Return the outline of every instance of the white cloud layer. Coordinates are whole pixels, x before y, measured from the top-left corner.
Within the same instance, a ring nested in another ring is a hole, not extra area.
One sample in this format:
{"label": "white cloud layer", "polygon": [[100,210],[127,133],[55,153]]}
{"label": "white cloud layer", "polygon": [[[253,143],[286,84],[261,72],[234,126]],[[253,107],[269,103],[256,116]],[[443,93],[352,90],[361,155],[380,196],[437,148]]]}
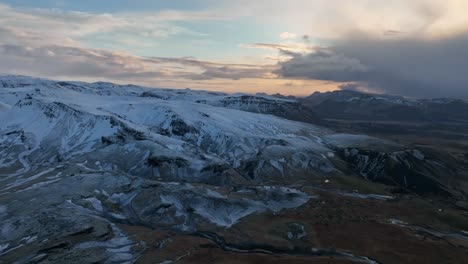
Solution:
{"label": "white cloud layer", "polygon": [[214,5],[223,5],[230,16],[249,16],[264,20],[277,25],[285,25],[291,30],[312,36],[313,38],[326,39],[333,39],[345,37],[349,34],[356,32],[379,36],[390,30],[402,32],[412,35],[418,35],[426,37],[441,37],[460,33],[468,28],[468,17],[465,12],[468,8],[468,1],[464,0],[394,0],[390,1],[374,0],[333,0],[292,0],[288,1],[278,0],[264,0],[252,1],[248,0],[228,1],[219,1],[211,0]]}

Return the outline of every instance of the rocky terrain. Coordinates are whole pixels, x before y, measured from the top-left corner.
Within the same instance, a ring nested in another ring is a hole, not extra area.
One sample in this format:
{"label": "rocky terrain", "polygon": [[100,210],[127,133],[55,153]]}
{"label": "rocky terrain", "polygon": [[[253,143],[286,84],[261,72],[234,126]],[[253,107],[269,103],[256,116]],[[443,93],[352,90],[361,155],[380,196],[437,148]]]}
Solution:
{"label": "rocky terrain", "polygon": [[[260,262],[323,263],[464,263],[467,258],[468,236],[467,191],[468,152],[462,153],[466,138],[459,139],[458,145],[443,150],[371,131],[370,135],[329,119],[355,120],[348,115],[339,117],[337,113],[348,113],[356,99],[340,98],[335,105],[348,108],[329,110],[332,100],[318,94],[302,99],[263,95],[228,94],[203,91],[160,89],[105,83],[61,82],[18,76],[0,76],[0,263],[256,263]],[[463,111],[459,101],[429,102],[430,107],[417,102],[394,99],[405,106],[432,109],[432,104],[455,104]],[[464,116],[459,114],[449,121],[462,123]],[[437,116],[429,111],[424,115]]]}

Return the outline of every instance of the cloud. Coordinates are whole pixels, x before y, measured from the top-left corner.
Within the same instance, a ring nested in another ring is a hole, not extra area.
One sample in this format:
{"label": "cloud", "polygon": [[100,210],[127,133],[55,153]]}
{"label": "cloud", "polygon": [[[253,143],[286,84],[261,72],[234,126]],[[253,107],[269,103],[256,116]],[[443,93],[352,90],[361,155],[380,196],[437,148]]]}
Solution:
{"label": "cloud", "polygon": [[328,80],[340,82],[354,81],[356,77],[366,73],[369,70],[359,60],[347,57],[342,54],[335,53],[334,51],[326,49],[318,49],[310,54],[302,54],[282,50],[283,54],[290,56],[291,59],[280,63],[281,68],[274,72],[278,74],[278,75],[289,78],[302,78],[324,80]]}
{"label": "cloud", "polygon": [[[468,98],[468,76],[465,72],[468,67],[468,17],[463,13],[468,7],[468,2],[463,0],[416,0],[412,1],[398,0],[388,2],[360,0],[350,2],[344,1],[338,5],[333,1],[294,1],[287,6],[279,1],[273,0],[265,18],[271,21],[278,20],[296,32],[302,32],[304,42],[310,45],[319,44],[323,48],[312,48],[303,52],[266,43],[256,47],[279,48],[284,56],[290,57],[278,63],[280,68],[274,72],[280,76],[292,79],[316,79],[337,82],[351,82],[370,91],[390,93],[418,97],[461,97]],[[253,6],[260,9],[261,3],[257,2]]]}
{"label": "cloud", "polygon": [[273,50],[280,53],[276,56],[275,60],[281,60],[285,59],[284,54],[285,56],[287,52],[292,52],[293,54],[298,53],[305,53],[310,52],[314,48],[306,43],[297,43],[291,42],[289,43],[279,43],[281,44],[273,43],[256,43],[242,44],[241,47],[259,49]]}
{"label": "cloud", "polygon": [[[218,19],[213,14],[204,12],[189,12],[163,11],[154,13],[144,12],[137,14],[96,14],[44,9],[18,9],[0,4],[0,72],[7,73],[72,78],[104,78],[114,80],[133,80],[140,78],[148,81],[160,78],[174,78],[192,80],[228,79],[235,80],[246,78],[270,78],[271,69],[267,66],[261,65],[218,63],[203,61],[192,58],[155,58],[136,56],[129,52],[107,50],[87,47],[81,40],[89,36],[98,35],[100,40],[112,42],[117,38],[119,42],[125,45],[134,45],[144,46],[147,42],[135,41],[135,36],[147,38],[166,38],[172,35],[181,34],[204,38],[205,34],[195,32],[179,26],[171,25],[170,21],[189,20]],[[108,32],[111,39],[104,38]]]}
{"label": "cloud", "polygon": [[311,39],[341,39],[353,32],[361,32],[375,36],[382,36],[383,32],[390,30],[407,32],[411,34],[418,34],[428,37],[441,37],[460,33],[468,27],[468,17],[465,12],[468,8],[468,1],[462,0],[396,0],[388,1],[366,0],[342,1],[318,0],[292,0],[288,1],[280,0],[262,0],[254,1],[248,0],[228,1],[210,0],[214,2],[222,2],[227,14],[235,13],[240,17],[247,16],[262,20],[274,25],[281,25],[288,28],[292,32],[296,32],[309,35]]}
{"label": "cloud", "polygon": [[191,58],[169,58],[151,57],[144,60],[156,63],[163,63],[161,64],[170,63],[184,66],[183,68],[191,67],[197,72],[192,72],[180,74],[179,77],[195,80],[226,79],[237,80],[247,78],[272,78],[276,77],[270,73],[277,67],[273,65],[263,65],[241,64],[232,64],[218,63],[206,61],[203,61]]}
{"label": "cloud", "polygon": [[283,32],[280,34],[280,38],[283,39],[295,39],[297,36],[297,34],[288,32]]}
{"label": "cloud", "polygon": [[[195,12],[189,13],[164,11],[151,13],[145,12],[130,14],[123,13],[111,14],[104,13],[100,14],[59,10],[55,9],[19,9],[0,4],[0,31],[8,31],[14,34],[17,42],[27,42],[35,45],[46,44],[51,45],[58,44],[70,46],[83,46],[83,41],[98,35],[101,39],[108,37],[107,42],[116,42],[115,37],[127,39],[133,38],[164,39],[176,35],[187,35],[199,37],[204,37],[206,34],[188,29],[179,25],[172,23],[181,19],[189,19],[198,20],[209,15]],[[0,43],[6,42],[0,39]]]}
{"label": "cloud", "polygon": [[20,73],[43,76],[83,77],[98,77],[103,76],[120,79],[131,74],[136,75],[134,76],[151,73],[153,77],[162,75],[162,73],[153,69],[150,65],[135,57],[125,53],[86,49],[75,47],[49,46],[33,47],[14,45],[0,45],[0,55],[2,58],[0,65],[0,71],[7,73]]}
{"label": "cloud", "polygon": [[216,63],[189,58],[156,58],[135,56],[127,52],[111,51],[52,45],[38,47],[15,45],[0,45],[0,72],[18,74],[75,78],[102,78],[118,80],[131,80],[139,78],[143,80],[150,81],[159,78],[168,78],[194,80],[226,79],[237,80],[247,78],[271,78],[272,66],[265,65],[231,64]]}
{"label": "cloud", "polygon": [[404,32],[396,30],[386,30],[382,33],[386,36],[396,36],[402,34],[404,34]]}
{"label": "cloud", "polygon": [[11,8],[3,5],[0,9],[0,25],[3,30],[7,30],[15,34],[18,41],[36,43],[34,44],[45,43],[64,43],[61,41],[66,41],[66,43],[71,44],[71,39],[81,37],[92,34],[107,32],[124,27],[129,26],[129,22],[109,14],[90,14],[78,12],[72,12],[56,10],[38,9],[27,9],[23,10]]}
{"label": "cloud", "polygon": [[238,80],[248,78],[268,78],[270,71],[267,69],[262,68],[252,69],[242,69],[231,67],[225,66],[227,67],[209,68],[200,74],[191,74],[184,76],[194,80],[200,80],[221,79],[225,79]]}
{"label": "cloud", "polygon": [[281,76],[291,78],[299,78],[316,79],[343,82],[357,82],[373,91],[417,97],[461,97],[468,98],[468,76],[465,71],[468,67],[468,32],[441,39],[429,39],[417,37],[390,39],[380,39],[362,35],[358,35],[335,43],[323,51],[314,52],[305,55],[299,54],[293,54],[290,60],[280,63],[280,69],[275,72]]}
{"label": "cloud", "polygon": [[292,49],[290,45],[282,44],[262,43],[251,43],[247,44],[243,44],[240,46],[244,47],[249,48],[268,49],[279,50],[283,49],[286,50]]}
{"label": "cloud", "polygon": [[338,86],[339,89],[342,90],[353,91],[367,93],[383,93],[383,91],[377,91],[374,89],[369,89],[369,87],[364,86],[358,83],[346,83]]}

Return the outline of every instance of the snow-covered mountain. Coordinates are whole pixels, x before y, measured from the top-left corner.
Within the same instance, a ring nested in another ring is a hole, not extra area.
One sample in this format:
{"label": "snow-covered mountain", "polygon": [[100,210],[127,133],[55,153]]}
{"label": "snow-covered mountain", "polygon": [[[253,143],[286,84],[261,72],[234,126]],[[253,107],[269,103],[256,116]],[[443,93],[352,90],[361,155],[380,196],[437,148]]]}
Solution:
{"label": "snow-covered mountain", "polygon": [[[342,134],[314,124],[314,115],[296,100],[263,95],[229,94],[204,91],[163,89],[105,83],[61,82],[18,76],[1,76],[0,81],[0,246],[0,255],[10,260],[27,262],[42,257],[54,248],[61,248],[53,257],[57,259],[83,255],[85,250],[92,250],[108,262],[132,261],[136,256],[129,246],[133,244],[114,223],[136,223],[144,226],[169,228],[183,232],[194,232],[205,226],[228,228],[248,215],[268,211],[275,212],[301,206],[313,197],[293,187],[314,182],[325,182],[337,175],[359,175],[369,180],[379,181],[421,192],[451,195],[450,187],[442,183],[438,171],[445,170],[444,164],[432,160],[419,151],[392,142],[363,135]],[[21,256],[21,249],[38,253]],[[80,235],[80,243],[67,237]],[[56,244],[65,238],[68,244]]]}
{"label": "snow-covered mountain", "polygon": [[[102,83],[90,84],[41,81],[37,83],[27,79],[13,79],[17,86],[3,80],[4,87],[1,101],[5,108],[0,117],[3,122],[2,131],[10,148],[17,148],[26,151],[30,163],[41,164],[83,156],[98,155],[101,162],[114,164],[124,171],[141,175],[148,173],[148,166],[135,166],[151,157],[168,157],[164,163],[172,169],[166,173],[172,177],[188,177],[202,181],[218,181],[223,177],[200,175],[210,173],[211,168],[230,168],[243,171],[248,167],[250,178],[260,179],[266,175],[270,178],[282,178],[285,170],[302,171],[306,170],[329,171],[333,167],[326,155],[332,152],[320,136],[333,132],[320,127],[279,118],[271,115],[264,115],[242,111],[261,112],[274,111],[295,102],[270,98],[261,98],[244,103],[241,98],[235,103],[235,97],[242,98],[246,95],[234,96],[200,91],[180,90],[160,90],[138,87],[118,86]],[[114,162],[118,157],[132,152],[131,159],[122,157],[122,161]],[[163,177],[165,173],[158,169],[155,176]],[[11,150],[5,150],[4,155],[15,156]],[[184,160],[183,165],[174,163],[176,159]],[[266,105],[265,101],[272,101],[275,105]],[[5,161],[10,162],[15,158],[11,157]]]}

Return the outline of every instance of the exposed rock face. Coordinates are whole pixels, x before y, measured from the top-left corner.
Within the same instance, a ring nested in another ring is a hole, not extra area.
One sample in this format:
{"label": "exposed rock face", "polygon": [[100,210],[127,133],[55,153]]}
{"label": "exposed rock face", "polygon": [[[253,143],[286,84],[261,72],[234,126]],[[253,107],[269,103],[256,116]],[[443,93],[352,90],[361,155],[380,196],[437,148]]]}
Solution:
{"label": "exposed rock face", "polygon": [[205,222],[217,225],[223,227],[229,227],[236,223],[239,219],[256,212],[262,212],[267,211],[278,212],[283,209],[288,208],[294,208],[305,203],[310,197],[301,192],[292,189],[276,187],[269,187],[241,188],[235,189],[224,195],[214,189],[186,184],[171,183],[167,184],[156,183],[151,191],[145,191],[137,195],[134,200],[134,209],[143,225],[158,226],[162,225],[175,226],[181,230],[190,231],[195,231],[197,226],[201,222]]}
{"label": "exposed rock face", "polygon": [[366,150],[352,149],[344,149],[338,153],[351,164],[351,168],[367,179],[391,185],[404,187],[404,188],[420,194],[428,194],[426,193],[448,196],[452,195],[440,181],[439,176],[450,173],[450,169],[441,164],[431,160],[425,160],[421,153],[416,150],[409,150],[387,153]]}
{"label": "exposed rock face", "polygon": [[322,121],[311,111],[305,107],[299,102],[297,100],[284,98],[276,98],[256,96],[246,95],[242,95],[240,96],[229,96],[224,98],[217,103],[213,104],[228,108],[257,113],[270,114],[292,120],[317,124]]}

